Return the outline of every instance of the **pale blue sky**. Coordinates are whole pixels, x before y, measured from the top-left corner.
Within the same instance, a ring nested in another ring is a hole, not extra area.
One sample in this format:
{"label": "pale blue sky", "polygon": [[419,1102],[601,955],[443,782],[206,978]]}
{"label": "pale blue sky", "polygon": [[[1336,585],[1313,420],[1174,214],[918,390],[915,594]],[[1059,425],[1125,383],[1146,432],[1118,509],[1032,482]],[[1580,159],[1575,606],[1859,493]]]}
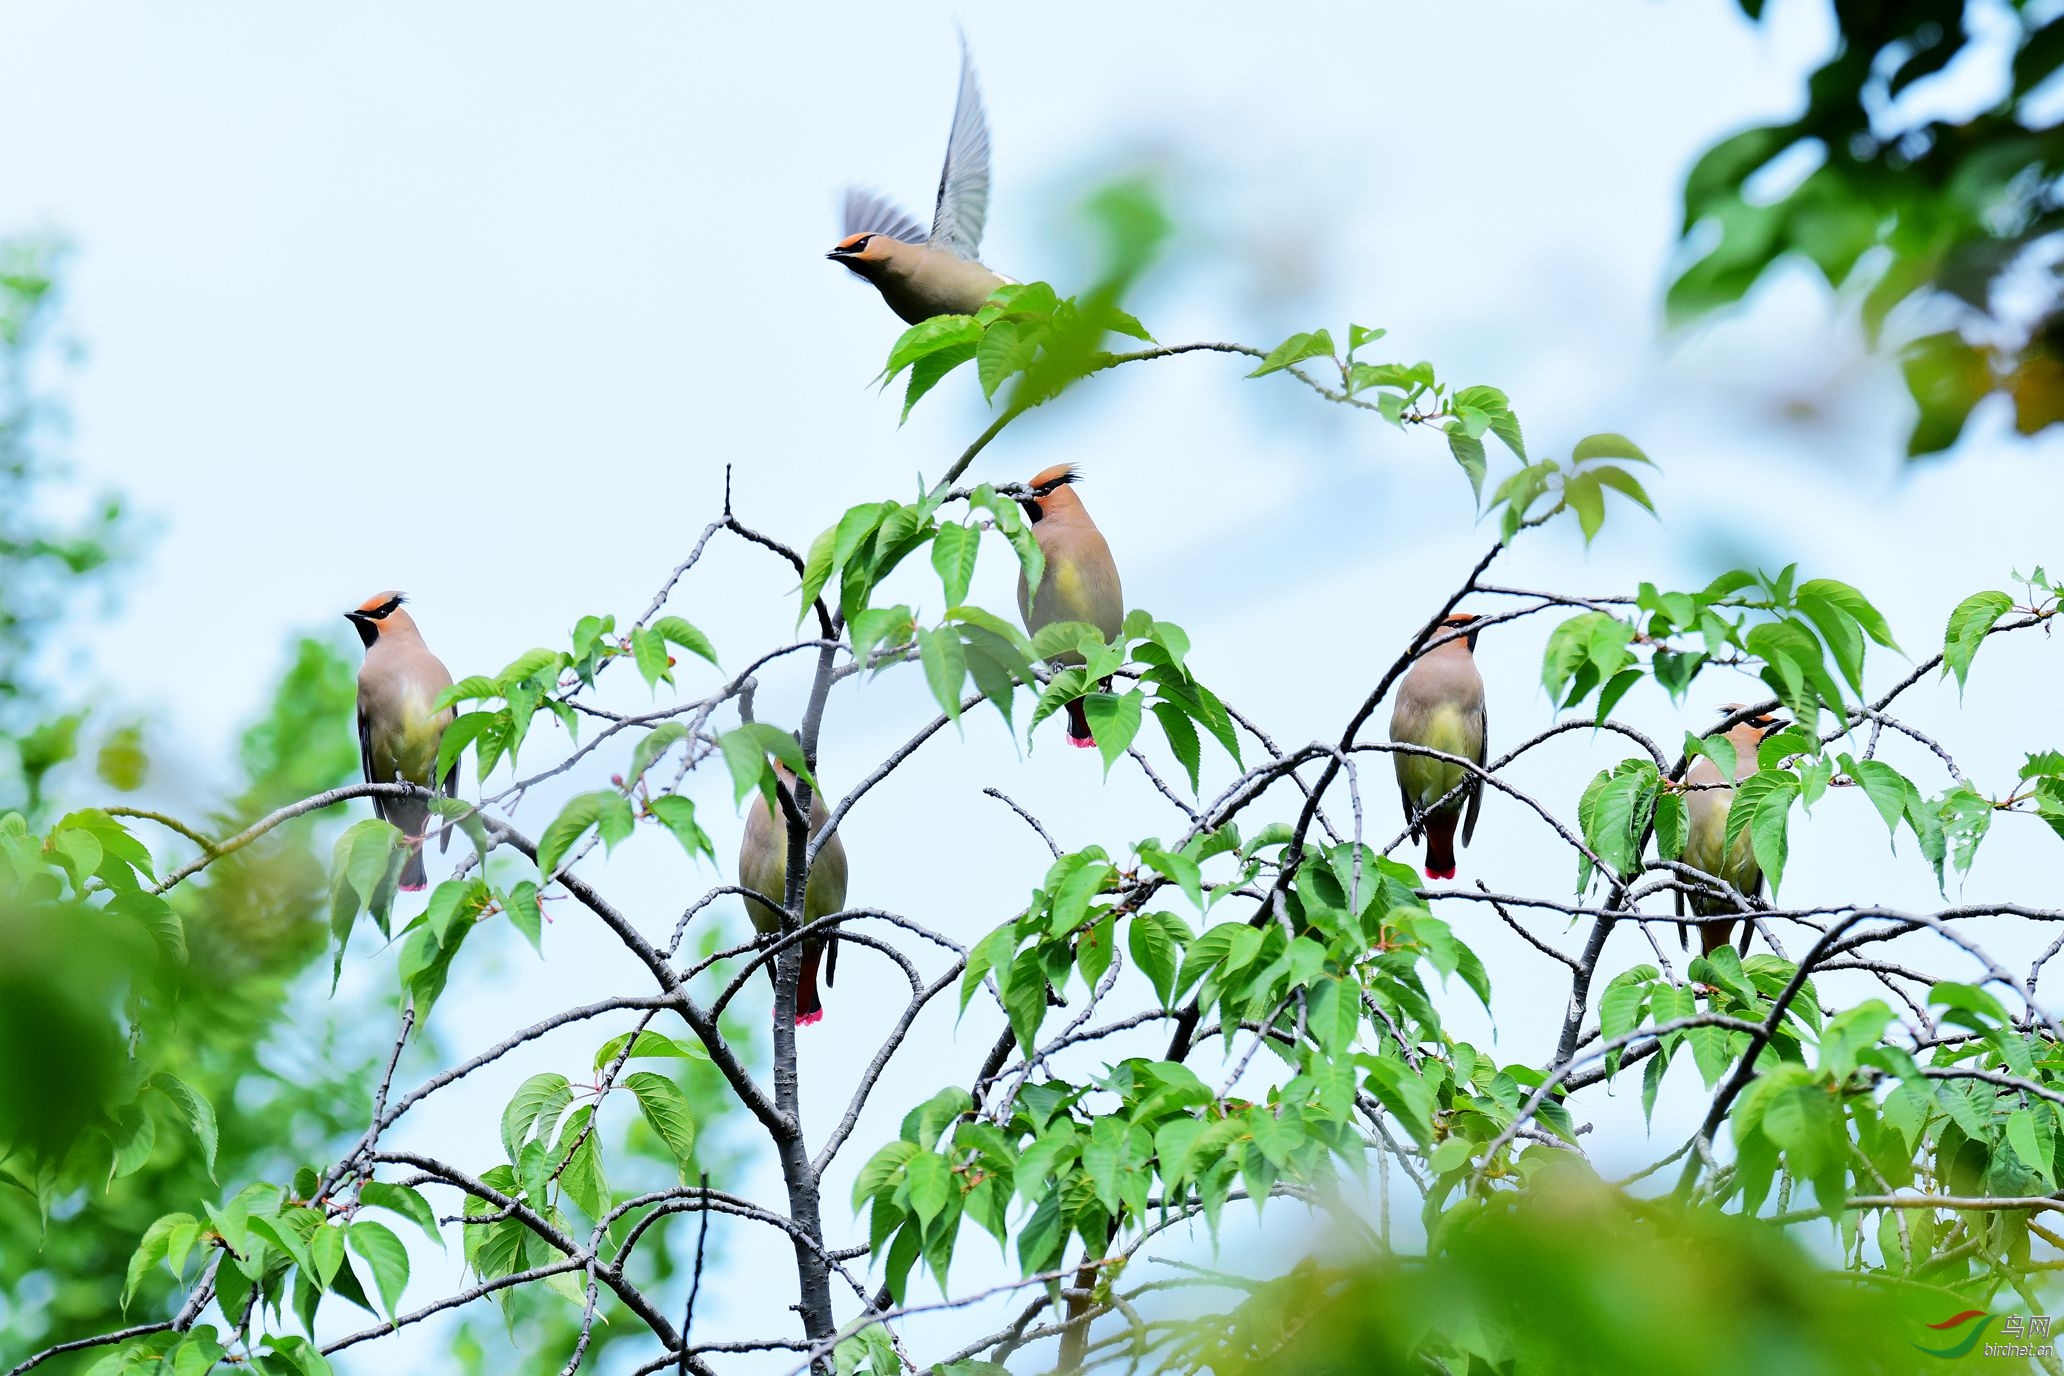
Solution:
{"label": "pale blue sky", "polygon": [[[1504,581],[1586,591],[1697,584],[1744,559],[1848,579],[1878,598],[1910,654],[1928,654],[1956,600],[2046,556],[2044,490],[2056,443],[2016,441],[1988,410],[1955,464],[1902,468],[1905,397],[1803,273],[1780,275],[1738,317],[1664,340],[1658,314],[1684,166],[1717,136],[1791,111],[1830,34],[1819,0],[1785,0],[1759,30],[1722,2],[1533,4],[1118,7],[493,6],[174,9],[0,2],[0,227],[56,226],[75,238],[68,323],[89,349],[70,385],[79,468],[126,491],[160,528],[113,624],[85,648],[111,699],[155,712],[161,789],[176,798],[220,776],[233,731],[279,668],[285,641],[389,585],[408,589],[427,637],[456,673],[490,670],[593,610],[633,617],[717,506],[728,461],[740,516],[801,545],[853,501],[907,494],[985,423],[973,378],[958,375],[899,430],[895,400],[868,387],[898,323],[824,258],[841,184],[861,179],[916,205],[929,197],[952,102],[957,14],[982,68],[996,156],[985,258],[1008,274],[1078,286],[1083,256],[1067,208],[1103,174],[1144,163],[1163,170],[1183,227],[1134,305],[1159,338],[1273,341],[1298,328],[1386,325],[1395,356],[1505,388],[1540,453],[1605,428],[1634,435],[1659,462],[1664,525],[1622,509],[1596,550],[1551,530],[1506,557]],[[1488,544],[1444,449],[1209,355],[1124,371],[1015,426],[976,470],[1001,481],[1070,459],[1122,564],[1130,601],[1189,627],[1201,675],[1289,742],[1330,735],[1396,647]],[[971,940],[1010,914],[1043,869],[1044,851],[980,788],[1004,787],[1075,845],[1177,830],[1136,775],[1096,776],[1049,728],[1021,761],[990,715],[935,743],[846,824],[853,894]],[[450,1046],[482,1046],[525,1017],[636,979],[574,916],[549,930],[546,966],[509,951],[504,977],[438,1008]],[[1926,904],[1934,890],[1908,844],[1893,864],[1863,800],[1836,796],[1800,832],[1785,895]],[[2056,674],[2052,644],[1989,645],[1959,718],[1953,689],[1917,692],[1980,785],[2004,783],[2028,741],[2026,681]],[[737,664],[785,630],[790,579],[754,553],[720,547],[673,600]],[[525,1073],[582,1065],[601,1033],[547,1043],[409,1124],[408,1136],[487,1165],[495,1108]],[[931,712],[908,672],[841,695],[826,726],[826,778],[850,781]],[[841,1162],[854,1170],[914,1101],[967,1074],[994,1032],[974,1014],[961,1034],[931,1018]],[[1554,969],[1499,929],[1481,928],[1506,1057],[1534,1056],[1563,999]],[[1503,887],[1565,892],[1571,865],[1546,832],[1494,799],[1462,872]],[[659,934],[713,876],[641,836],[602,875],[647,932]],[[803,1048],[811,1084],[848,1084],[892,1009],[865,1005],[867,967],[855,960]],[[1546,620],[1483,639],[1495,745],[1553,719],[1535,680]],[[792,1284],[785,1244],[738,1232],[710,1322],[745,1325]],[[2007,818],[1969,884],[1974,897],[2053,882],[2055,837]],[[1566,802],[1617,751],[1575,736],[1514,771],[1518,785]],[[1601,1161],[1636,1165],[1644,1149],[1632,1090],[1591,1104]],[[1714,679],[1682,715],[1644,689],[1623,710],[1665,739],[1748,689]],[[724,783],[697,790],[721,855],[737,841]],[[1674,1077],[1655,1140],[1669,1144],[1700,1104]],[[992,550],[976,598],[1008,610],[1012,573]],[[416,1298],[453,1279],[457,1254],[420,1256]],[[956,1280],[974,1285],[995,1267],[972,1238]],[[1390,789],[1370,782],[1372,828],[1394,831]],[[793,711],[794,686],[769,676],[762,715]],[[391,957],[353,959],[350,979],[391,982]],[[830,1184],[826,1217],[843,1233],[846,1176]],[[541,791],[517,819],[538,830],[555,804]],[[1624,964],[1648,957],[1631,932],[1613,944]]]}

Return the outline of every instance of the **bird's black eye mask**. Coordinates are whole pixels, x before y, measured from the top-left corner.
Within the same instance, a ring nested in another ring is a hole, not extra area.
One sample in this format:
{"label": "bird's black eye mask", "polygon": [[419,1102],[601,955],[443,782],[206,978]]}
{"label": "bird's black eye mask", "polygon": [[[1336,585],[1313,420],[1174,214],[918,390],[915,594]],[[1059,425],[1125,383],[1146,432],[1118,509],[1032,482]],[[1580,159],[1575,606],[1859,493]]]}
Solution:
{"label": "bird's black eye mask", "polygon": [[369,610],[356,610],[345,613],[346,619],[350,621],[365,647],[371,647],[378,635],[378,623],[399,608],[405,600],[403,596],[397,595]]}
{"label": "bird's black eye mask", "polygon": [[829,256],[836,257],[844,257],[858,255],[866,249],[874,235],[870,234],[864,234],[848,243],[843,242],[834,248]]}
{"label": "bird's black eye mask", "polygon": [[1077,473],[1071,469],[1060,476],[1032,489],[1032,497],[1018,499],[1029,520],[1035,524],[1043,518],[1044,514],[1040,501],[1062,487],[1077,482]]}

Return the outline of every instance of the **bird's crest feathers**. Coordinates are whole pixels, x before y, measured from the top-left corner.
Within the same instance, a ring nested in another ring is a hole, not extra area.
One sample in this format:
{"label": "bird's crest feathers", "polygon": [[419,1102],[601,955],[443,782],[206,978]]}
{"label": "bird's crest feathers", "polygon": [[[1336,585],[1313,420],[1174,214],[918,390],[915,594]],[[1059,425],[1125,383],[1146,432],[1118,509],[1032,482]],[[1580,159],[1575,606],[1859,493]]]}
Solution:
{"label": "bird's crest feathers", "polygon": [[1058,464],[1043,470],[1033,477],[1028,485],[1036,494],[1044,496],[1064,486],[1073,485],[1081,480],[1080,470],[1074,464]]}

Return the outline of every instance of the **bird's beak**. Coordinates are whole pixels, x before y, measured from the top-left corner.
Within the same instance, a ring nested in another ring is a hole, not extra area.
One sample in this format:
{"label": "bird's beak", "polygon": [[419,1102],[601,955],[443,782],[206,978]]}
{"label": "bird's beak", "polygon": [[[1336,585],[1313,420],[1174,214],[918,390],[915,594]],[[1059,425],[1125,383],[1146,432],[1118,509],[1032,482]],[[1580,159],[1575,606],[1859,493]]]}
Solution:
{"label": "bird's beak", "polygon": [[342,614],[344,618],[356,624],[362,624],[366,619],[364,613],[357,610],[353,610]]}
{"label": "bird's beak", "polygon": [[830,260],[839,260],[850,256],[845,250],[836,248],[826,253],[825,257]]}

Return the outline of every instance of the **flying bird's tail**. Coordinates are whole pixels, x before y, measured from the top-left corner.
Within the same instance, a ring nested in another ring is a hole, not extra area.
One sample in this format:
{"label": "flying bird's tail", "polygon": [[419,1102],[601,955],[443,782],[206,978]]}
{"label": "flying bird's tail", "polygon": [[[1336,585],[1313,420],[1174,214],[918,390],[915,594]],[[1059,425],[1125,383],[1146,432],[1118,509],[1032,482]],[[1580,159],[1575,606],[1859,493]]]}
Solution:
{"label": "flying bird's tail", "polygon": [[1096,745],[1087,718],[1083,699],[1076,699],[1069,702],[1066,706],[1068,720],[1067,737],[1069,744],[1078,748],[1092,748]]}
{"label": "flying bird's tail", "polygon": [[1424,817],[1424,826],[1426,835],[1425,874],[1429,879],[1454,879],[1456,872],[1455,837],[1459,816],[1457,810],[1444,810]]}

